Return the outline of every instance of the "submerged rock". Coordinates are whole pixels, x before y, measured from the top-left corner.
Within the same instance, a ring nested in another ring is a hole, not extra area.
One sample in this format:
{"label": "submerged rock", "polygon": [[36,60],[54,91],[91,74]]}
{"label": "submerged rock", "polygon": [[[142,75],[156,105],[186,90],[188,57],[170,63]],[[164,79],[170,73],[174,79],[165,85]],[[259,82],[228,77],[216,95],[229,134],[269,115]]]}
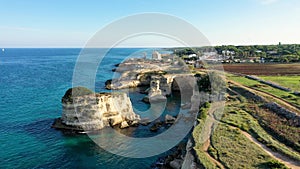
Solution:
{"label": "submerged rock", "polygon": [[150,127],[150,131],[155,132],[156,132],[162,127],[163,123],[164,122],[158,121],[157,121]]}
{"label": "submerged rock", "polygon": [[149,97],[147,96],[146,96],[141,100],[146,103],[150,103]]}
{"label": "submerged rock", "polygon": [[145,96],[142,100],[143,102],[148,103],[152,103],[163,102],[167,100],[167,98],[165,96],[161,95],[154,95],[156,96],[151,96],[149,99],[149,96]]}
{"label": "submerged rock", "polygon": [[183,161],[182,159],[174,159],[174,160],[170,162],[170,167],[173,169],[181,169],[181,168]]}
{"label": "submerged rock", "polygon": [[148,118],[143,118],[145,119],[141,119],[139,122],[139,124],[140,124],[144,126],[146,126],[150,124],[151,122],[152,121]]}
{"label": "submerged rock", "polygon": [[165,116],[165,123],[168,124],[173,124],[175,122],[176,118],[168,114]]}
{"label": "submerged rock", "polygon": [[130,125],[126,122],[128,121],[123,121],[120,126],[121,129],[128,128],[129,126]]}

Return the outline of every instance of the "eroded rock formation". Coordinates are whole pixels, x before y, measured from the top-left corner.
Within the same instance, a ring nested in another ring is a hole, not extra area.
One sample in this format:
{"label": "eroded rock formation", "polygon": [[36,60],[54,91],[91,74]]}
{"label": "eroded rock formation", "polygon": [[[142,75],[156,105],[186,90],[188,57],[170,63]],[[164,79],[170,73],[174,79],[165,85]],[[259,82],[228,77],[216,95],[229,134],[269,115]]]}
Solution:
{"label": "eroded rock formation", "polygon": [[[133,112],[132,104],[129,97],[124,93],[94,93],[88,92],[88,89],[83,88],[79,87],[68,90],[65,95],[62,99],[62,104],[63,110],[61,118],[57,119],[53,125],[54,128],[63,129],[67,129],[83,131],[99,130],[105,127],[110,126],[120,125],[121,128],[125,128],[131,125],[138,123],[140,119],[139,115],[138,115]],[[84,91],[86,92],[75,92],[78,91]]]}
{"label": "eroded rock formation", "polygon": [[[181,65],[177,62],[174,62],[174,58],[170,59],[162,61],[142,59],[130,59],[118,65],[118,67],[115,71],[121,75],[116,79],[106,81],[106,88],[114,90],[129,88],[133,88],[141,86],[147,86],[148,88],[144,93],[148,95],[143,98],[143,101],[149,103],[158,102],[166,100],[166,98],[172,94],[172,91],[176,91],[187,90],[184,86],[189,83],[195,83],[194,75],[190,73],[185,68],[185,66]],[[193,84],[188,84],[193,87]],[[190,90],[193,91],[193,89]]]}

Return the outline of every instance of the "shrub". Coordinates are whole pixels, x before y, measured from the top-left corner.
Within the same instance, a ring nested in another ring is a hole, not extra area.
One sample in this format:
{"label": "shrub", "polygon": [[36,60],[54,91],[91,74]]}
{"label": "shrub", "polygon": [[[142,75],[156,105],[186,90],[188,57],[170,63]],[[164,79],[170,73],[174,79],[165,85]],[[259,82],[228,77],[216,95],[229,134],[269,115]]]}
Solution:
{"label": "shrub", "polygon": [[271,161],[266,162],[264,165],[269,168],[276,169],[288,169],[285,165],[279,162],[274,160],[269,160]]}
{"label": "shrub", "polygon": [[65,94],[62,98],[62,102],[65,103],[69,102],[73,103],[73,98],[75,97],[87,95],[95,93],[89,89],[88,89],[84,87],[73,87],[75,88],[71,88],[67,90]]}
{"label": "shrub", "polygon": [[209,107],[210,109],[210,103],[209,102],[205,102],[203,106],[203,107],[208,109]]}
{"label": "shrub", "polygon": [[218,159],[218,153],[216,149],[215,149],[211,146],[209,146],[208,150],[207,150],[208,152],[214,159]]}

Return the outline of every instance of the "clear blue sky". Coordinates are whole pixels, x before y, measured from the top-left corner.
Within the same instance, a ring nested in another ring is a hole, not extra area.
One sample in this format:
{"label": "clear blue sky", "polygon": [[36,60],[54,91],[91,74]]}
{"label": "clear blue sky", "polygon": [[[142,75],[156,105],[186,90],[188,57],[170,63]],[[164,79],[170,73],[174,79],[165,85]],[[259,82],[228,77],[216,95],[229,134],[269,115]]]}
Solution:
{"label": "clear blue sky", "polygon": [[300,43],[300,0],[185,0],[111,0],[107,1],[95,0],[82,1],[66,0],[0,0],[0,48],[9,47],[82,47],[93,34],[101,28],[115,20],[129,15],[146,12],[160,12],[177,16],[189,22],[195,26],[209,39],[212,44],[277,44],[278,42],[287,43]]}

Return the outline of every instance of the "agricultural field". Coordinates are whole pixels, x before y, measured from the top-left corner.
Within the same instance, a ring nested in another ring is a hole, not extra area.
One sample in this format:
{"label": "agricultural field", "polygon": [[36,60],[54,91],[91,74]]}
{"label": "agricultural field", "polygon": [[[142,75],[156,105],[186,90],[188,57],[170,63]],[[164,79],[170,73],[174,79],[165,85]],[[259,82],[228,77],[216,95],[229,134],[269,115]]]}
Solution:
{"label": "agricultural field", "polygon": [[300,91],[300,75],[296,75],[298,76],[260,76],[258,77],[266,81],[270,81],[278,84],[284,87],[290,88],[291,90],[296,91]]}
{"label": "agricultural field", "polygon": [[294,63],[296,64],[223,64],[223,67],[225,71],[235,73],[239,73],[249,75],[262,75],[273,76],[292,75],[300,75],[300,64],[298,63]]}

